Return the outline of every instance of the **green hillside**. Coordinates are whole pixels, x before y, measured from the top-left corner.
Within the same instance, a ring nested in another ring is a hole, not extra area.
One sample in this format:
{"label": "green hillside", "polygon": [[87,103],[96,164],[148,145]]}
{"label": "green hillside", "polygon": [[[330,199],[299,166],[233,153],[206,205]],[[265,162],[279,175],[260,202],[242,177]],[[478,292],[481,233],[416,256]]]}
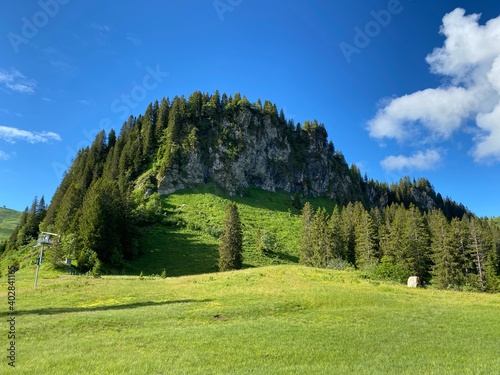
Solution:
{"label": "green hillside", "polygon": [[[169,276],[177,276],[213,272],[217,272],[218,248],[218,239],[221,234],[225,208],[231,200],[237,203],[243,226],[244,242],[244,268],[283,264],[297,264],[299,259],[300,212],[293,204],[293,196],[283,192],[272,193],[259,189],[249,189],[244,196],[229,197],[211,185],[206,185],[198,188],[185,190],[161,198],[165,219],[143,229],[141,239],[144,253],[139,259],[127,263],[125,273],[138,275],[142,271],[145,275],[160,274],[164,268]],[[334,207],[330,199],[314,198],[309,200],[315,206],[327,207],[331,211]]]}
{"label": "green hillside", "polygon": [[22,213],[14,210],[4,208],[0,208],[0,242],[7,239],[14,230],[19,222]]}
{"label": "green hillside", "polygon": [[[295,266],[273,266],[231,272],[173,278],[105,277],[100,279],[72,276],[49,278],[42,266],[38,290],[31,289],[35,270],[23,269],[16,274],[16,371],[27,374],[287,374],[495,374],[500,366],[497,332],[500,332],[500,320],[498,316],[499,295],[419,289],[412,289],[392,283],[373,281],[357,271],[334,271]],[[7,301],[7,287],[5,275],[1,284],[0,299]],[[7,321],[8,313],[2,312],[2,320]],[[7,367],[5,356],[1,366]]]}

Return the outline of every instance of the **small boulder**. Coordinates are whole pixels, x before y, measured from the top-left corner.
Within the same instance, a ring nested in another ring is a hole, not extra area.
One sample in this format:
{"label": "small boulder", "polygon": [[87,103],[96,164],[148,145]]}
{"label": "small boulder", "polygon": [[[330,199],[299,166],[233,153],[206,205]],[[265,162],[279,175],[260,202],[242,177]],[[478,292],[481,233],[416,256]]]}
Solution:
{"label": "small boulder", "polygon": [[418,276],[411,276],[408,278],[407,285],[407,286],[413,288],[417,288],[420,284],[420,280]]}

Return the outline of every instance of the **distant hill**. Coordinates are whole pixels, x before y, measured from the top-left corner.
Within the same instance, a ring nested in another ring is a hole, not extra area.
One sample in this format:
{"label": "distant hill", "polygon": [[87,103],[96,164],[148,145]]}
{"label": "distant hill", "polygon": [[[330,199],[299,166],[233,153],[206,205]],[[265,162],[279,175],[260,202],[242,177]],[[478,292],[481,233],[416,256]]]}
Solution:
{"label": "distant hill", "polygon": [[22,213],[17,211],[5,208],[0,208],[0,242],[7,239],[14,230],[19,222]]}

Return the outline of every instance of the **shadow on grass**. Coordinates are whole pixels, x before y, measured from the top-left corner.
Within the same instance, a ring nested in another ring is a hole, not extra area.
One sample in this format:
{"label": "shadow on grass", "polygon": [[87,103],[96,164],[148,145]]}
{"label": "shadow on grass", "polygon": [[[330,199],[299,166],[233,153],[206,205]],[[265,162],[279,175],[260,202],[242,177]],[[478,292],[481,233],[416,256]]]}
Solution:
{"label": "shadow on grass", "polygon": [[[183,300],[179,300],[156,302],[151,301],[147,302],[142,302],[118,305],[105,306],[85,307],[56,308],[47,308],[28,310],[16,310],[15,316],[22,315],[52,315],[68,313],[88,312],[121,310],[155,306],[159,306],[172,304],[191,303],[197,303],[210,302],[210,299],[197,300],[191,299],[187,299]],[[11,313],[0,313],[0,316],[11,316]]]}
{"label": "shadow on grass", "polygon": [[160,275],[165,269],[167,277],[171,277],[218,272],[218,248],[217,244],[204,243],[196,233],[183,228],[167,227],[162,225],[158,225],[142,237],[144,252],[139,258],[127,264],[123,272],[124,275],[139,275],[142,271],[144,276],[155,275]]}
{"label": "shadow on grass", "polygon": [[277,258],[281,260],[283,260],[290,263],[298,264],[299,262],[299,257],[282,252],[277,252],[269,250],[265,250],[264,252],[267,257],[272,258]]}
{"label": "shadow on grass", "polygon": [[293,214],[300,215],[300,211],[292,205],[292,198],[293,194],[283,191],[272,192],[257,188],[252,187],[247,189],[236,196],[231,196],[227,193],[211,184],[204,185],[200,185],[191,189],[185,189],[177,191],[174,194],[182,196],[182,195],[197,194],[211,194],[223,199],[256,208],[289,213]]}

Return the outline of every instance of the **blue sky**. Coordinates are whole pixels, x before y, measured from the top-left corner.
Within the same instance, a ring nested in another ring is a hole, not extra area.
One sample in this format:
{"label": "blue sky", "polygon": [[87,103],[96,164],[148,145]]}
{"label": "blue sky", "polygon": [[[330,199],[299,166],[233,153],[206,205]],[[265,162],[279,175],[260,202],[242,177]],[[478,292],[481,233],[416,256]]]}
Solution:
{"label": "blue sky", "polygon": [[322,0],[256,0],[112,1],[43,0],[27,2],[12,2],[0,17],[0,205],[21,210],[30,205],[34,195],[43,196],[49,201],[77,150],[90,143],[98,130],[119,129],[128,115],[140,115],[151,101],[165,97],[188,95],[194,91],[241,93],[251,101],[269,99],[298,123],[312,118],[324,123],[336,148],[343,152],[348,163],[355,163],[372,178],[387,182],[396,181],[402,176],[427,177],[438,191],[464,204],[480,216],[500,216],[500,20],[500,3],[491,1],[375,0],[328,1]]}

